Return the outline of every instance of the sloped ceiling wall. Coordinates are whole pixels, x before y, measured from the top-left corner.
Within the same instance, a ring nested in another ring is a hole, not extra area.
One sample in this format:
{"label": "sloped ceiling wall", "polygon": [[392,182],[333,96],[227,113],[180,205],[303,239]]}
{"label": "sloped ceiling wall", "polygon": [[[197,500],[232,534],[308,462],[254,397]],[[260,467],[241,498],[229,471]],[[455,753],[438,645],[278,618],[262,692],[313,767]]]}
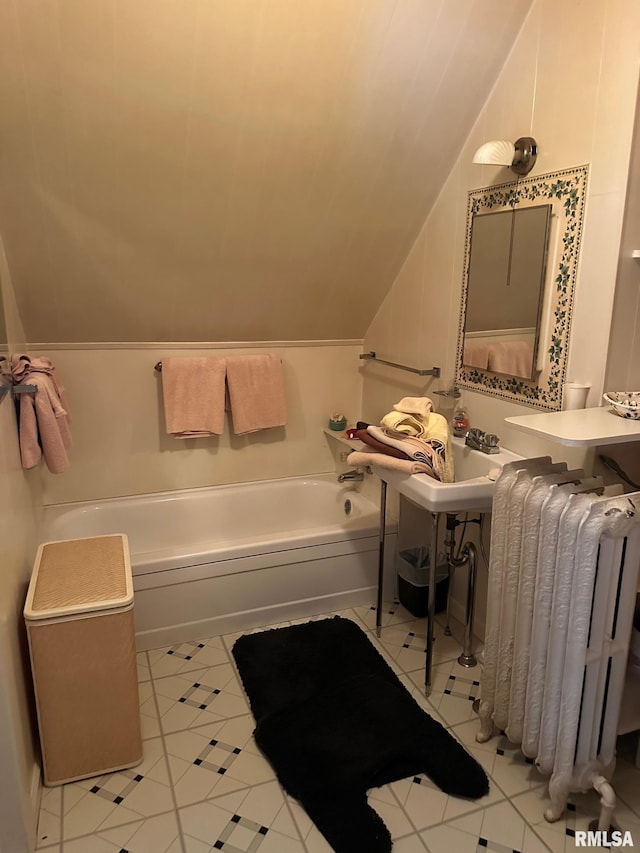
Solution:
{"label": "sloped ceiling wall", "polygon": [[245,0],[24,0],[0,4],[0,223],[21,315],[29,341],[132,341],[329,339],[362,337],[396,275],[438,193],[531,5],[529,0]]}

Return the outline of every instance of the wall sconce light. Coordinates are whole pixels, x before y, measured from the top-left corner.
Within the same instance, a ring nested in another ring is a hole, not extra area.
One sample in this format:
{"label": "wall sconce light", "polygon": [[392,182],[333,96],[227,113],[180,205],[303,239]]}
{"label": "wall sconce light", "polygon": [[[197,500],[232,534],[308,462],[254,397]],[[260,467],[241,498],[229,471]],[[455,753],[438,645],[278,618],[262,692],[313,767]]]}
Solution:
{"label": "wall sconce light", "polygon": [[503,140],[490,141],[482,145],[475,153],[473,163],[509,166],[517,175],[523,176],[528,174],[535,164],[537,155],[537,143],[533,137],[521,137],[514,143]]}

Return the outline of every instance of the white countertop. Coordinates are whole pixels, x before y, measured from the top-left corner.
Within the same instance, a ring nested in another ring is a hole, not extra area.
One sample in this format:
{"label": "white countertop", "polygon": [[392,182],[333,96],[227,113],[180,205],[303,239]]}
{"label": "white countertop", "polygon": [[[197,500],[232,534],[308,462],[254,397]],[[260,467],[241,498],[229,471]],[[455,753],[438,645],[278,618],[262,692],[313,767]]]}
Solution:
{"label": "white countertop", "polygon": [[585,447],[635,441],[640,441],[640,420],[625,419],[615,414],[606,406],[586,409],[542,413],[505,418],[505,423],[514,428],[542,437],[547,438],[566,446],[578,446]]}

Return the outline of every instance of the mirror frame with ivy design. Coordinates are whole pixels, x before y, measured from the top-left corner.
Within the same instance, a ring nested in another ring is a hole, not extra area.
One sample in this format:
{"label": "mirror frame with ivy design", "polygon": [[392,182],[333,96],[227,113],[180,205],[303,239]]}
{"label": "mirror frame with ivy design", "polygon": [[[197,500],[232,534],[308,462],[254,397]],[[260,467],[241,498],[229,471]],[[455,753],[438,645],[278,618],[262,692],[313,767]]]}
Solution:
{"label": "mirror frame with ivy design", "polygon": [[[456,381],[458,386],[516,402],[524,403],[544,410],[555,411],[561,409],[563,384],[565,380],[573,303],[587,189],[588,165],[513,181],[506,184],[473,190],[468,193],[468,203],[463,280],[456,363]],[[547,356],[543,369],[531,380],[497,374],[491,371],[463,365],[462,360],[470,259],[472,222],[475,214],[511,209],[543,203],[551,203],[559,227],[557,258],[552,258],[553,246],[549,248],[548,272],[545,287],[553,287],[550,301],[545,300],[550,317],[547,326],[546,340],[540,339],[540,351],[546,352]]]}

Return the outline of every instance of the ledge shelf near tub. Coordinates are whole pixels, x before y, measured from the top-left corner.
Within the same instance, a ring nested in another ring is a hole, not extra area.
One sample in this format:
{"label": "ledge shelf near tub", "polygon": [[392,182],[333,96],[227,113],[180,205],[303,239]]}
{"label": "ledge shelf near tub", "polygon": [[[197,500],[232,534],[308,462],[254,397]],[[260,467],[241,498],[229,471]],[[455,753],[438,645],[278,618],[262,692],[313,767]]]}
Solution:
{"label": "ledge shelf near tub", "polygon": [[625,419],[616,415],[606,406],[593,408],[541,413],[505,418],[505,423],[514,428],[535,435],[540,438],[546,438],[566,446],[584,447],[640,441],[640,420]]}

